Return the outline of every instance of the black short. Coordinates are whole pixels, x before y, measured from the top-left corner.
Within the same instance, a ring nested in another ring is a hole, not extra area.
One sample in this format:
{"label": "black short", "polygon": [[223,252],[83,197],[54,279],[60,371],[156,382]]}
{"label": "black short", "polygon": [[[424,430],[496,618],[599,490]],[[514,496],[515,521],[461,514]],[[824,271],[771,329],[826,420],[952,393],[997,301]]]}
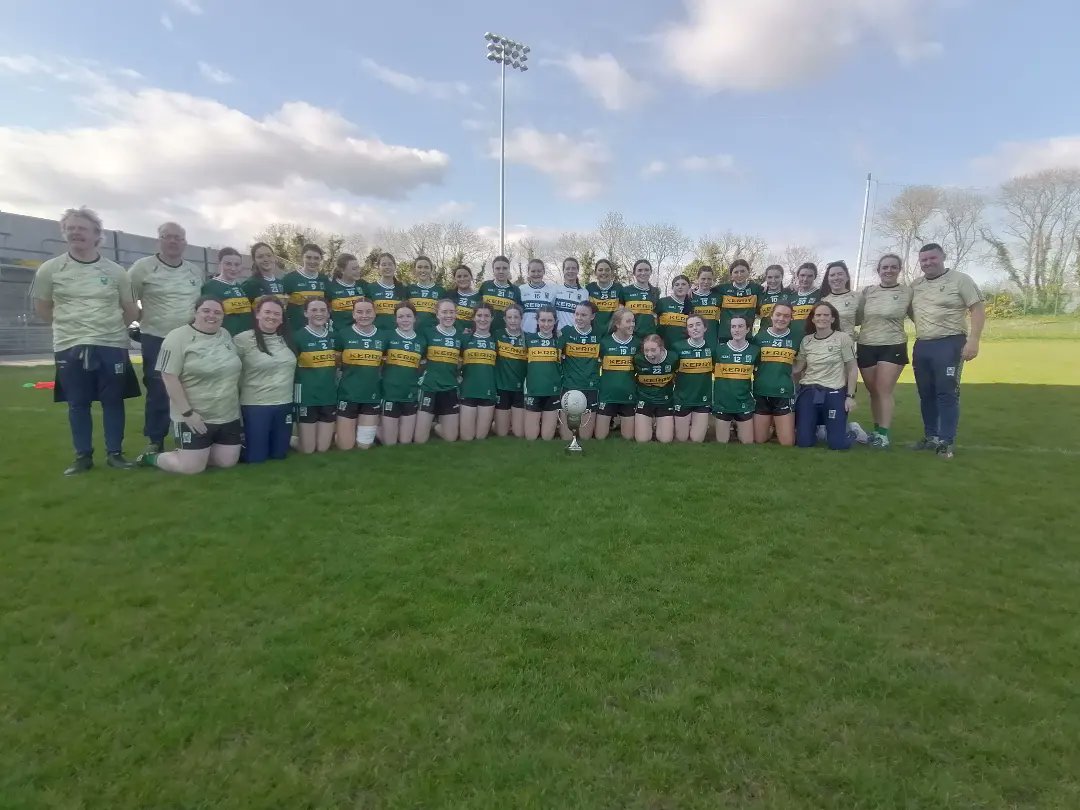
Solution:
{"label": "black short", "polygon": [[459,413],[460,407],[459,393],[456,389],[451,391],[427,392],[421,392],[420,411],[438,416],[454,415]]}
{"label": "black short", "polygon": [[688,416],[695,413],[711,413],[711,407],[707,405],[683,406],[675,405],[673,409],[674,416],[679,417]]}
{"label": "black short", "polygon": [[669,405],[660,405],[648,404],[642,401],[638,401],[635,410],[635,414],[653,418],[660,418],[673,416],[673,408]]}
{"label": "black short", "polygon": [[903,366],[910,364],[907,342],[898,344],[874,346],[870,345],[858,344],[856,356],[858,368],[864,368],[872,367],[881,362],[885,362]]}
{"label": "black short", "polygon": [[[572,390],[578,390],[586,396],[587,410],[596,411],[598,403],[598,391],[594,389],[590,390],[582,389],[564,389],[563,395]],[[560,407],[561,405],[561,396],[560,398]]]}
{"label": "black short", "polygon": [[178,449],[191,450],[209,449],[212,445],[237,446],[242,443],[242,428],[240,419],[229,422],[221,424],[206,424],[206,431],[201,434],[197,433],[185,423],[173,423],[173,435],[175,444]]}
{"label": "black short", "polygon": [[297,421],[302,424],[328,423],[332,423],[336,421],[337,413],[337,409],[336,405],[297,405]]}
{"label": "black short", "polygon": [[760,415],[769,416],[775,416],[788,415],[792,413],[792,400],[787,397],[765,397],[759,396],[755,397],[756,403],[755,413]]}
{"label": "black short", "polygon": [[498,390],[498,400],[495,406],[497,410],[508,410],[514,408],[524,408],[525,404],[523,391],[518,391]]}
{"label": "black short", "polygon": [[368,416],[375,416],[381,413],[381,403],[359,403],[343,401],[339,401],[337,407],[337,416],[341,418],[354,419],[361,415]]}
{"label": "black short", "polygon": [[482,407],[494,407],[498,401],[497,399],[477,398],[469,397],[461,399],[460,405],[477,408]]}
{"label": "black short", "polygon": [[608,417],[614,417],[616,416],[628,418],[634,416],[635,410],[633,403],[614,403],[600,402],[598,405],[598,414]]}
{"label": "black short", "polygon": [[550,412],[559,410],[561,406],[561,396],[557,395],[535,396],[525,395],[525,410],[528,412]]}
{"label": "black short", "polygon": [[398,418],[402,417],[415,416],[418,410],[418,404],[415,402],[396,402],[384,401],[382,407],[382,416],[390,418]]}
{"label": "black short", "polygon": [[718,420],[728,422],[744,422],[752,420],[754,415],[752,412],[739,414],[731,413],[716,413],[715,415]]}

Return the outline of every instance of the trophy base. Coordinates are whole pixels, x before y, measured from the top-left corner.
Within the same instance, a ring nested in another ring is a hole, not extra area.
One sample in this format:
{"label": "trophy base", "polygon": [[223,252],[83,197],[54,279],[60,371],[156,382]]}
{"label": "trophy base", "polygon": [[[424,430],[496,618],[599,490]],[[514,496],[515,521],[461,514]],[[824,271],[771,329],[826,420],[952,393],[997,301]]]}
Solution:
{"label": "trophy base", "polygon": [[572,455],[579,454],[583,452],[583,448],[578,441],[577,435],[575,436],[569,445],[565,448],[567,453]]}

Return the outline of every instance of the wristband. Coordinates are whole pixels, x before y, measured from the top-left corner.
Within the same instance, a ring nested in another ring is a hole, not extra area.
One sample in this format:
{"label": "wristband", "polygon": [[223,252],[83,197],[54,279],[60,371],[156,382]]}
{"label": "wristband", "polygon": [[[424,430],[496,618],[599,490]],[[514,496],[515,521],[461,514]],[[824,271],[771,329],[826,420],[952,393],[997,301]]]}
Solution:
{"label": "wristband", "polygon": [[190,409],[181,413],[182,417],[187,418],[191,417],[194,413],[194,409]]}

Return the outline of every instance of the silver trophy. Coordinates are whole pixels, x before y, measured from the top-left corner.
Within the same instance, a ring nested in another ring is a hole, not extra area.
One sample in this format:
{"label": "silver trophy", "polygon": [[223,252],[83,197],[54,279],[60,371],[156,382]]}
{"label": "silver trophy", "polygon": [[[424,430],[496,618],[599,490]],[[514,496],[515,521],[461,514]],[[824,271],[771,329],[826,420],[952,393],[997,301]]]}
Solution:
{"label": "silver trophy", "polygon": [[590,424],[593,414],[587,410],[588,403],[584,394],[580,391],[573,390],[565,392],[561,400],[560,421],[572,435],[572,440],[566,448],[566,453],[573,454],[584,452],[580,441],[580,431],[582,427]]}

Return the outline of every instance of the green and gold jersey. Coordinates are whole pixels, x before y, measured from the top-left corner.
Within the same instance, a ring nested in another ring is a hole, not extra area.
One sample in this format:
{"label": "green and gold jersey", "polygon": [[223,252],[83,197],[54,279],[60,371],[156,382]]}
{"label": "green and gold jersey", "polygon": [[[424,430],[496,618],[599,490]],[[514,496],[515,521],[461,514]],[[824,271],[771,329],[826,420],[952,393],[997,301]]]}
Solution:
{"label": "green and gold jersey", "polygon": [[[158,357],[156,371],[176,376],[182,386],[190,407],[200,415],[207,424],[220,425],[240,419],[240,381],[242,364],[231,336],[223,327],[213,334],[203,333],[188,324],[169,332],[163,341]],[[180,423],[185,419],[174,401],[170,401],[170,416],[173,422]]]}
{"label": "green and gold jersey", "polygon": [[777,291],[773,291],[763,288],[758,309],[759,323],[757,327],[758,331],[767,329],[771,324],[771,316],[774,306],[778,303],[789,303],[790,291],[782,287]]}
{"label": "green and gold jersey", "polygon": [[634,359],[637,401],[646,405],[672,405],[675,373],[679,363],[677,355],[671,351],[666,351],[664,359],[657,363],[650,362],[643,352],[636,355]]}
{"label": "green and gold jersey", "polygon": [[338,402],[365,404],[379,403],[382,399],[382,364],[388,341],[387,336],[374,328],[369,332],[361,332],[354,324],[335,333],[335,347],[340,354],[341,370],[337,396]]}
{"label": "green and gold jersey", "polygon": [[455,326],[464,333],[471,333],[474,327],[473,322],[475,311],[481,300],[481,294],[479,290],[469,293],[463,293],[457,290],[452,290],[448,295],[455,302],[456,310]]}
{"label": "green and gold jersey", "polygon": [[786,397],[791,398],[795,396],[795,389],[792,377],[792,368],[797,352],[794,336],[790,329],[777,336],[770,328],[755,335],[753,341],[760,349],[760,357],[753,384],[753,392],[755,396],[780,398]]}
{"label": "green and gold jersey", "polygon": [[397,329],[385,333],[386,345],[382,383],[384,401],[391,402],[414,403],[418,402],[418,386],[420,375],[420,368],[426,346],[424,338],[415,332],[412,337],[406,337]]}
{"label": "green and gold jersey", "polygon": [[278,299],[283,308],[287,307],[289,298],[282,281],[275,276],[268,278],[264,276],[256,269],[251,276],[244,280],[241,287],[253,305],[257,299],[264,296],[272,295]]}
{"label": "green and gold jersey", "polygon": [[712,395],[713,347],[705,340],[698,344],[685,340],[676,344],[672,350],[678,359],[678,363],[674,391],[674,404],[683,408],[707,406],[711,403]]}
{"label": "green and gold jersey", "polygon": [[528,363],[524,391],[527,396],[552,396],[560,393],[562,386],[560,366],[560,352],[557,337],[553,332],[548,338],[536,332],[525,335]]}
{"label": "green and gold jersey", "polygon": [[470,399],[493,400],[497,398],[496,375],[497,341],[492,334],[482,336],[474,333],[466,338],[463,354],[461,397]]}
{"label": "green and gold jersey", "polygon": [[706,327],[705,336],[706,343],[713,345],[717,340],[720,310],[720,297],[715,287],[703,294],[696,291],[696,287],[692,287],[690,295],[691,313],[697,315],[703,319]]}
{"label": "green and gold jersey", "polygon": [[607,288],[602,288],[597,282],[590,282],[586,287],[588,299],[597,309],[593,324],[594,330],[600,334],[607,332],[612,315],[620,305],[620,298],[622,290],[622,284],[614,282]]}
{"label": "green and gold jersey", "polygon": [[729,282],[718,286],[717,291],[720,298],[720,318],[718,328],[718,339],[721,343],[730,339],[730,324],[731,318],[737,315],[743,316],[746,320],[748,332],[753,328],[754,321],[757,315],[763,289],[758,283],[752,281],[741,287]]}
{"label": "green and gold jersey", "polygon": [[254,330],[249,330],[236,335],[233,343],[242,362],[242,373],[240,381],[240,405],[245,406],[257,406],[289,404],[293,402],[296,364],[296,356],[282,336],[275,334],[263,334],[266,353],[259,348]]}
{"label": "green and gold jersey", "polygon": [[905,328],[905,320],[908,316],[913,298],[911,286],[897,284],[891,287],[877,285],[865,288],[861,291],[856,320],[860,326],[858,341],[859,345],[884,346],[903,344],[907,343],[907,334]]}
{"label": "green and gold jersey", "polygon": [[331,323],[335,331],[341,332],[350,329],[353,324],[353,307],[356,302],[365,295],[363,283],[359,281],[349,284],[338,278],[331,278],[327,284],[327,295],[331,318]]}
{"label": "green and gold jersey", "polygon": [[199,297],[203,279],[202,269],[190,262],[182,259],[179,265],[169,265],[157,255],[140,258],[130,266],[128,273],[132,294],[141,306],[139,325],[141,333],[162,338],[172,330],[191,322],[195,302]]}
{"label": "green and gold jersey", "polygon": [[251,302],[239,284],[227,282],[217,278],[206,281],[202,286],[200,294],[212,297],[221,301],[224,312],[223,326],[233,336],[254,328]]}
{"label": "green and gold jersey", "polygon": [[53,309],[52,325],[54,350],[58,352],[79,345],[93,345],[126,349],[130,343],[122,305],[135,305],[129,278],[121,266],[102,257],[90,262],[80,262],[66,253],[43,262],[36,271],[30,294],[31,298],[51,302]]}
{"label": "green and gold jersey", "polygon": [[335,335],[328,325],[321,334],[314,332],[308,326],[295,333],[294,340],[298,353],[297,360],[295,401],[298,405],[311,406],[326,406],[335,405],[337,401],[337,376],[338,354],[335,348]]}
{"label": "green and gold jersey", "polygon": [[520,304],[520,293],[518,287],[508,282],[507,286],[500,286],[495,280],[488,280],[481,284],[479,290],[482,302],[493,309],[493,319],[491,329],[492,335],[503,329],[505,325],[504,314],[507,308],[512,304],[516,303]]}
{"label": "green and gold jersey", "polygon": [[657,306],[657,332],[663,338],[665,346],[670,350],[676,343],[687,340],[686,325],[691,305],[689,299],[680,301],[671,296],[666,296],[659,299]]}
{"label": "green and gold jersey", "polygon": [[714,413],[739,415],[752,413],[756,410],[752,380],[754,369],[760,363],[761,347],[749,342],[743,348],[734,348],[728,340],[717,345],[713,352],[713,385],[712,396]]}
{"label": "green and gold jersey", "polygon": [[365,294],[374,304],[376,316],[374,326],[380,330],[389,330],[395,328],[395,311],[398,305],[407,299],[409,294],[407,288],[400,284],[396,283],[388,287],[379,280],[363,283]]}
{"label": "green and gold jersey", "polygon": [[421,390],[426,393],[433,393],[456,390],[459,384],[459,373],[464,343],[467,336],[461,329],[455,327],[449,335],[445,333],[437,326],[425,333],[425,367],[420,382]]}
{"label": "green and gold jersey", "polygon": [[633,359],[640,349],[640,340],[633,336],[624,342],[617,338],[612,334],[605,334],[600,342],[601,374],[598,389],[598,399],[600,403],[625,404],[633,402],[635,398],[635,373]]}
{"label": "green and gold jersey", "polygon": [[284,291],[288,298],[286,309],[287,325],[295,331],[305,328],[306,324],[306,318],[304,312],[304,307],[308,299],[326,299],[327,278],[321,274],[310,276],[298,270],[293,270],[285,274],[282,280]]}
{"label": "green and gold jersey", "polygon": [[793,309],[791,322],[789,326],[796,348],[800,345],[802,338],[805,334],[806,325],[813,307],[819,302],[821,297],[820,290],[816,288],[808,292],[802,293],[795,290],[790,290],[787,301]]}
{"label": "green and gold jersey", "polygon": [[634,283],[623,286],[620,296],[621,302],[635,314],[635,324],[634,335],[641,337],[656,333],[657,322],[656,317],[656,310],[659,300],[659,292],[657,288],[650,285],[647,289],[642,289]]}
{"label": "green and gold jersey", "polygon": [[438,300],[446,296],[446,291],[440,286],[434,284],[426,287],[416,282],[407,287],[407,299],[416,311],[416,330],[423,332],[437,324],[436,309]]}
{"label": "green and gold jersey", "polygon": [[525,344],[525,333],[511,335],[504,330],[496,334],[496,349],[497,353],[495,370],[497,390],[502,391],[518,392],[522,391],[527,371],[527,348]]}
{"label": "green and gold jersey", "polygon": [[821,300],[831,303],[838,312],[840,319],[840,330],[854,337],[856,328],[857,310],[860,299],[856,293],[850,291],[842,294],[826,294]]}
{"label": "green and gold jersey", "polygon": [[599,349],[600,338],[595,329],[583,334],[574,326],[567,326],[561,332],[559,342],[562,353],[563,390],[596,390],[599,383],[600,370]]}

